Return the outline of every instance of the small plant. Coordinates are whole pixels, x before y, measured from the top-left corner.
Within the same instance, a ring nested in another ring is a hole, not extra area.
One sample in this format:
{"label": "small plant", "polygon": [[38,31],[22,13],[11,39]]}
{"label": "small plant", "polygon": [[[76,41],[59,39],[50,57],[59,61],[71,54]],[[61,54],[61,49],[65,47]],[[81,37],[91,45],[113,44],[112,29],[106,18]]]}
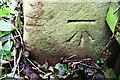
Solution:
{"label": "small plant", "polygon": [[[7,76],[5,75],[1,75],[2,73],[2,71],[8,70],[8,71],[10,70],[5,67],[4,66],[5,64],[9,64],[9,68],[11,69],[12,67],[11,63],[10,63],[13,58],[15,54],[14,53],[14,47],[13,47],[15,43],[14,39],[15,41],[14,32],[18,30],[18,29],[20,30],[23,28],[22,27],[23,23],[20,21],[19,20],[21,17],[19,13],[21,9],[16,9],[20,7],[20,5],[19,7],[20,3],[18,4],[19,3],[14,0],[1,0],[0,3],[0,79],[4,78]],[[20,27],[21,27],[21,28],[17,28]],[[6,74],[5,72],[4,74]]]}

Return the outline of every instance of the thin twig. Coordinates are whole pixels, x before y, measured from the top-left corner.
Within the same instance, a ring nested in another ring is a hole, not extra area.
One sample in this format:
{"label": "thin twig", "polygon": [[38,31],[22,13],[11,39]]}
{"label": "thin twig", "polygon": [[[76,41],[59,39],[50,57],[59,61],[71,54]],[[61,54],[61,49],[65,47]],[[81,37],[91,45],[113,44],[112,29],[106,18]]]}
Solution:
{"label": "thin twig", "polygon": [[22,37],[18,29],[16,27],[16,30],[20,38],[20,41],[24,50],[24,47],[25,49]]}
{"label": "thin twig", "polygon": [[18,59],[17,58],[17,63],[13,69],[12,68],[13,73],[12,77],[14,77],[15,73],[20,61],[22,54],[22,50],[20,50],[20,53]]}
{"label": "thin twig", "polygon": [[73,55],[69,57],[67,58],[70,59],[71,59],[77,55]]}
{"label": "thin twig", "polygon": [[[17,52],[15,47],[13,50],[14,62],[14,68],[17,63],[16,62],[16,56]],[[14,43],[16,42],[12,34],[11,37],[13,39]]]}
{"label": "thin twig", "polygon": [[28,61],[40,72],[44,74],[46,73],[42,71],[36,66],[34,64],[31,60],[27,58]]}
{"label": "thin twig", "polygon": [[120,4],[115,11],[114,10],[113,14],[117,13],[120,8]]}

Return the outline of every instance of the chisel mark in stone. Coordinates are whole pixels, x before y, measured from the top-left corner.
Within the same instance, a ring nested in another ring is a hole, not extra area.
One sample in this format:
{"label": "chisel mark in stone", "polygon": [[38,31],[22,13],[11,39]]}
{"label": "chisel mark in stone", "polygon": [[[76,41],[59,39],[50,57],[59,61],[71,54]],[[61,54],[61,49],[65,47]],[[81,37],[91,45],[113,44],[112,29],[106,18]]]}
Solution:
{"label": "chisel mark in stone", "polygon": [[67,40],[64,42],[70,42],[75,36],[76,34],[77,36],[78,31],[75,33]]}

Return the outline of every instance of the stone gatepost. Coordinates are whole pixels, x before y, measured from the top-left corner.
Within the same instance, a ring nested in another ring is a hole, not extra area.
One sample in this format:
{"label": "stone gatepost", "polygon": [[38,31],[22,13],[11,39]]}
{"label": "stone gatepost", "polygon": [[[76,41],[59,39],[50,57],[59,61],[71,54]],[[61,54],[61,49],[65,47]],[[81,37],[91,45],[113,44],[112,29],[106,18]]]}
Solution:
{"label": "stone gatepost", "polygon": [[108,28],[105,21],[106,14],[109,6],[109,2],[61,2],[50,2],[42,0],[24,0],[24,16],[25,20],[24,33],[24,40],[26,44],[29,48],[33,57],[33,58],[42,63],[47,59],[51,64],[53,64],[59,61],[60,57],[64,56],[69,57],[73,55],[76,55],[76,58],[85,58],[86,56],[88,57],[97,58],[100,56],[102,48],[103,48],[109,39],[110,36]]}

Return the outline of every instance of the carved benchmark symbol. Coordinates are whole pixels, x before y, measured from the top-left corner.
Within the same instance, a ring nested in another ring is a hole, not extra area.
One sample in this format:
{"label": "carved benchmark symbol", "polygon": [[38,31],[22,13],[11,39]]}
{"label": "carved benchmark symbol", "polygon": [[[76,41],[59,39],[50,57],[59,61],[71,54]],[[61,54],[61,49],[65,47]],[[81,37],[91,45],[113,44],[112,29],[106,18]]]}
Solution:
{"label": "carved benchmark symbol", "polygon": [[[91,22],[95,23],[97,21],[93,20],[68,20],[67,23],[91,23]],[[80,46],[82,41],[82,39],[84,35],[83,33],[86,33],[88,36],[90,40],[94,41],[94,38],[93,37],[88,31],[84,30],[85,31],[81,31],[80,42],[79,40],[78,46]],[[66,42],[71,42],[72,39],[77,35],[79,31],[75,32],[73,35],[72,34],[70,38],[65,41]]]}

